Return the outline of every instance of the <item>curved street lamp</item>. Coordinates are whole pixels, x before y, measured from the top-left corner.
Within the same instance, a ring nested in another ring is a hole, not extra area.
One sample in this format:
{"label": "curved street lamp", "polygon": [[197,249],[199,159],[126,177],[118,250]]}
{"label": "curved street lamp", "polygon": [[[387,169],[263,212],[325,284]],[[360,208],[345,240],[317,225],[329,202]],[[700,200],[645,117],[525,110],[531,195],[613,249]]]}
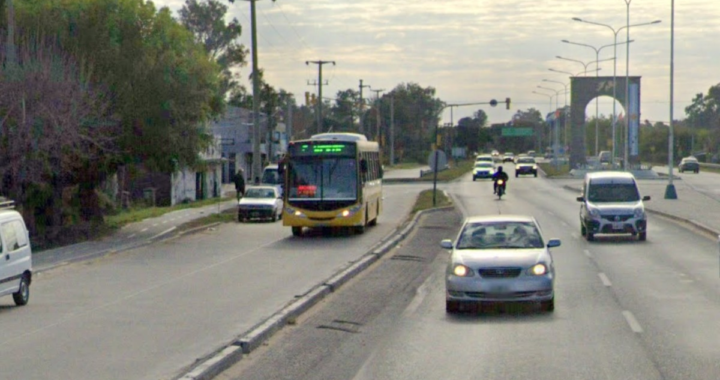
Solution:
{"label": "curved street lamp", "polygon": [[[582,19],[577,17],[573,17],[572,20],[585,23],[606,27],[612,31],[614,35],[614,58],[613,81],[613,98],[616,99],[616,87],[617,45],[617,34],[623,29],[627,29],[626,48],[626,102],[625,107],[627,113],[628,103],[628,98],[629,88],[628,84],[629,80],[629,29],[632,27],[636,27],[660,23],[661,20],[630,25],[629,22],[629,5],[631,0],[625,0],[628,8],[627,25],[616,29],[609,25]],[[612,152],[612,161],[614,165],[616,154],[616,102],[613,100],[613,111],[612,134],[613,143]],[[627,129],[626,131],[625,147],[627,148]],[[624,152],[628,152],[626,148]]]}
{"label": "curved street lamp", "polygon": [[[600,61],[599,58],[599,54],[602,49],[613,46],[632,43],[635,40],[631,40],[626,42],[622,42],[618,44],[612,44],[604,45],[598,48],[588,44],[573,42],[566,40],[562,40],[561,42],[573,45],[576,45],[590,48],[594,50],[596,54],[596,68],[598,67],[597,65]],[[595,132],[595,155],[599,154],[599,114],[598,116],[599,108],[599,98],[596,96]],[[612,60],[615,61],[615,57],[612,58]],[[596,71],[596,78],[598,75]],[[613,140],[614,142],[614,135]]]}

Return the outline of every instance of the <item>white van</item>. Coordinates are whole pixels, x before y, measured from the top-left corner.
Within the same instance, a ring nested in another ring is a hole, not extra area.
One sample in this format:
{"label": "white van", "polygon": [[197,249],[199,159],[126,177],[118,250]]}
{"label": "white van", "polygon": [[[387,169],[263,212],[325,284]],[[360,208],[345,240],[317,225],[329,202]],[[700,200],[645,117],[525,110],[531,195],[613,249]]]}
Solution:
{"label": "white van", "polygon": [[650,196],[641,196],[634,176],[630,172],[608,171],[586,173],[581,192],[581,196],[576,201],[581,202],[580,215],[581,234],[589,241],[594,240],[596,234],[630,234],[637,237],[641,241],[645,241],[647,237],[647,217],[643,202],[650,200]]}
{"label": "white van", "polygon": [[27,304],[30,293],[29,288],[32,278],[32,254],[28,231],[21,214],[13,209],[14,201],[0,202],[0,297],[12,294],[15,304],[19,306]]}
{"label": "white van", "polygon": [[260,185],[268,185],[277,187],[280,194],[283,194],[283,178],[279,171],[279,168],[277,164],[270,164],[264,168],[261,180],[260,181]]}

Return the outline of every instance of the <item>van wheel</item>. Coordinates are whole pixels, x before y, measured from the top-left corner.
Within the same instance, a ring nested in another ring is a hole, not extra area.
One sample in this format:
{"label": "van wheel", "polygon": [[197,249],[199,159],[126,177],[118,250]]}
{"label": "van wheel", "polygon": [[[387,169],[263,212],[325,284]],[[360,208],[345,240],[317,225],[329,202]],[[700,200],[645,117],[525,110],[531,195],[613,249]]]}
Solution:
{"label": "van wheel", "polygon": [[19,290],[15,293],[13,293],[13,297],[14,301],[17,306],[22,306],[27,304],[29,300],[30,291],[29,290],[29,281],[27,275],[23,275],[21,279],[20,284]]}
{"label": "van wheel", "polygon": [[592,233],[588,231],[587,233],[586,231],[586,240],[589,241],[594,241],[595,238],[593,233]]}
{"label": "van wheel", "polygon": [[446,301],[446,313],[451,314],[452,314],[456,313],[460,311],[460,306],[459,302],[455,301]]}
{"label": "van wheel", "polygon": [[646,241],[647,237],[647,232],[643,232],[639,233],[639,241]]}
{"label": "van wheel", "polygon": [[586,228],[581,222],[581,236],[586,236],[587,230],[586,232]]}

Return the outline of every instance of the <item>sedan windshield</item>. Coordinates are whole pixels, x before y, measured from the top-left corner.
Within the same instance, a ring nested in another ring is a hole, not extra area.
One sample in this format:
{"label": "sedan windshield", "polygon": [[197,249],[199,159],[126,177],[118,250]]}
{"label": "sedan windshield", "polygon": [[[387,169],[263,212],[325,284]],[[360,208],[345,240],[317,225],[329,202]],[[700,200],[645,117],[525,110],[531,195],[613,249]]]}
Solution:
{"label": "sedan windshield", "polygon": [[482,163],[477,163],[475,166],[475,168],[492,168],[493,166],[493,164],[488,162],[480,162]]}
{"label": "sedan windshield", "polygon": [[276,198],[274,190],[270,189],[251,188],[246,191],[246,192],[244,196],[246,198]]}
{"label": "sedan windshield", "polygon": [[289,200],[326,200],[345,201],[357,199],[357,175],[356,160],[352,158],[309,158],[307,159],[294,160],[290,166],[289,195]]}
{"label": "sedan windshield", "polygon": [[533,249],[542,248],[544,245],[537,226],[531,222],[507,221],[492,221],[494,222],[472,223],[466,224],[461,234],[457,245],[457,249]]}
{"label": "sedan windshield", "polygon": [[521,158],[519,159],[518,159],[517,163],[530,164],[534,164],[535,162],[533,158]]}

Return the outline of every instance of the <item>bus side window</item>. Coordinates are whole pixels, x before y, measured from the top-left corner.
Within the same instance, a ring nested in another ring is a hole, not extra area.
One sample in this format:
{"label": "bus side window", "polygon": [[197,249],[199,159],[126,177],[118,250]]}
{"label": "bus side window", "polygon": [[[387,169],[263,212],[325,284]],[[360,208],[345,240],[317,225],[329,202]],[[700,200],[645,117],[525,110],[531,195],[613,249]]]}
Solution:
{"label": "bus side window", "polygon": [[360,168],[361,172],[362,180],[363,183],[367,181],[368,175],[368,163],[366,159],[364,158],[362,158],[360,162]]}

